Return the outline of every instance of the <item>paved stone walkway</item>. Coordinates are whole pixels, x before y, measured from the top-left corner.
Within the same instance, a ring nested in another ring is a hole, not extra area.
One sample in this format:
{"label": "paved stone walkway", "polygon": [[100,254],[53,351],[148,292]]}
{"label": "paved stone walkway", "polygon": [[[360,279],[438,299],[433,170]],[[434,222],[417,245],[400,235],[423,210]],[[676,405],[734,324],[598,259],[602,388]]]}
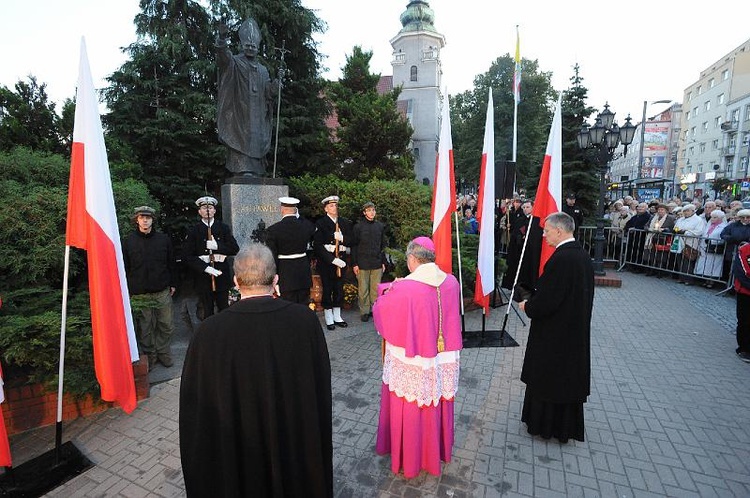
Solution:
{"label": "paved stone walkway", "polygon": [[[750,365],[739,360],[734,353],[734,298],[698,287],[685,287],[668,278],[661,280],[623,272],[623,288],[597,288],[592,327],[592,393],[585,407],[587,440],[563,445],[528,435],[520,417],[524,386],[519,380],[528,330],[511,311],[506,328],[521,347],[470,349],[462,352],[460,387],[456,404],[456,436],[453,460],[438,478],[424,473],[411,481],[390,472],[390,460],[373,453],[379,404],[380,345],[372,323],[360,324],[356,310],[345,315],[351,326],[328,334],[333,376],[334,418],[334,490],[337,497],[377,497],[616,496],[620,497],[667,496],[750,496]],[[65,428],[64,440],[72,440],[97,466],[52,492],[49,496],[184,496],[178,441],[178,409],[179,378],[153,385],[150,396],[130,417],[117,409],[70,423]],[[55,429],[46,428],[12,437],[11,444],[17,464],[52,447]],[[506,309],[500,307],[490,313],[489,328],[500,328]],[[475,311],[466,315],[466,329],[479,329],[481,314]]]}

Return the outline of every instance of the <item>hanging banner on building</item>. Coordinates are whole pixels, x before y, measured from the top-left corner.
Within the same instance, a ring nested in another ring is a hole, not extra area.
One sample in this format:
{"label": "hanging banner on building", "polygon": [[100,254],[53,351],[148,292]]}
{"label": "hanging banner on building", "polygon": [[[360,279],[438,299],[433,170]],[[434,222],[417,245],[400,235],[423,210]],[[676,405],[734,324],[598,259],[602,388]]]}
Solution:
{"label": "hanging banner on building", "polygon": [[641,166],[641,178],[656,179],[663,178],[664,174],[664,167],[668,149],[670,122],[647,122],[645,126],[644,141],[643,163]]}

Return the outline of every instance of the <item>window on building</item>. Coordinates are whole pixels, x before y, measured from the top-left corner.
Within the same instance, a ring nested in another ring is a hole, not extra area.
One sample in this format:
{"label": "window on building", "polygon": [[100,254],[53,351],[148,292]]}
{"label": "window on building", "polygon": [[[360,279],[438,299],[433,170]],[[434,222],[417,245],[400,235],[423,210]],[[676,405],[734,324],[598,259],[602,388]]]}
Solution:
{"label": "window on building", "polygon": [[702,125],[702,132],[707,132],[708,130],[708,122],[703,122]]}
{"label": "window on building", "polygon": [[725,94],[723,93],[718,96],[717,101],[718,105],[720,105],[724,104],[725,98]]}
{"label": "window on building", "polygon": [[716,116],[714,122],[714,129],[716,129],[720,128],[721,122],[721,116]]}
{"label": "window on building", "polygon": [[704,92],[703,91],[702,86],[699,85],[697,88],[697,94],[700,95]]}
{"label": "window on building", "polygon": [[697,106],[693,108],[692,113],[693,117],[696,117],[698,114],[698,108]]}
{"label": "window on building", "polygon": [[709,81],[709,88],[713,88],[715,85],[715,79],[713,78],[712,77]]}
{"label": "window on building", "polygon": [[712,143],[712,150],[718,150],[719,148],[719,141],[718,139],[714,139]]}
{"label": "window on building", "polygon": [[693,138],[696,136],[696,127],[691,127],[690,132],[690,137]]}
{"label": "window on building", "polygon": [[699,146],[699,152],[701,153],[705,153],[706,151],[706,144],[704,143],[700,143]]}
{"label": "window on building", "polygon": [[703,172],[703,164],[701,164],[698,166],[698,170],[699,174],[701,172]]}
{"label": "window on building", "polygon": [[690,146],[688,150],[688,155],[690,156],[694,156],[695,151],[693,146]]}
{"label": "window on building", "polygon": [[691,116],[691,111],[687,111],[686,115],[686,119],[689,120]]}
{"label": "window on building", "polygon": [[722,81],[724,81],[728,80],[729,76],[729,72],[728,70],[724,70],[722,73],[721,78],[722,76]]}
{"label": "window on building", "polygon": [[690,102],[692,99],[692,92],[688,92],[686,95],[686,101]]}
{"label": "window on building", "polygon": [[711,105],[711,101],[709,100],[704,103],[704,112],[710,111]]}
{"label": "window on building", "polygon": [[735,124],[739,122],[739,109],[735,109],[731,111],[731,122]]}
{"label": "window on building", "polygon": [[418,81],[417,76],[417,66],[415,65],[410,67],[410,81],[414,81],[414,82]]}
{"label": "window on building", "polygon": [[745,121],[750,121],[750,104],[748,104],[745,108]]}

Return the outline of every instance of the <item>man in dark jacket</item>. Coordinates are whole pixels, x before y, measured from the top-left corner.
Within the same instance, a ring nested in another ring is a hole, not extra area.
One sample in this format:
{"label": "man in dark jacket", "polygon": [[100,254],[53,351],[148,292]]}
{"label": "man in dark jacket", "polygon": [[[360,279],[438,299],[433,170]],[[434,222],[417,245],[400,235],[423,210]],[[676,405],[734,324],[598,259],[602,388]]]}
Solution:
{"label": "man in dark jacket", "polygon": [[270,250],[261,244],[254,243],[243,249],[234,260],[235,277],[242,299],[223,312],[208,318],[199,325],[186,353],[180,389],[179,430],[180,452],[187,497],[301,497],[324,498],[333,496],[333,469],[331,367],[325,338],[317,315],[305,306],[271,297],[276,280],[274,260]]}
{"label": "man in dark jacket", "polygon": [[300,200],[292,197],[281,197],[279,200],[282,219],[268,228],[266,242],[276,261],[277,271],[279,278],[279,293],[282,298],[292,302],[308,305],[310,301],[310,290],[312,282],[310,263],[307,253],[308,246],[312,241],[315,230],[315,226],[309,221],[298,216],[298,207]]}
{"label": "man in dark jacket", "polygon": [[157,361],[170,368],[173,364],[170,351],[171,339],[174,331],[173,322],[172,299],[176,286],[176,267],[172,244],[168,236],[153,229],[154,209],[147,206],[141,206],[135,209],[134,218],[137,227],[123,242],[123,256],[129,293],[132,297],[142,301],[143,306],[147,306],[137,313],[137,337],[140,351],[148,356],[149,369],[153,368]]}
{"label": "man in dark jacket", "polygon": [[562,206],[562,211],[569,215],[574,219],[575,225],[574,237],[578,239],[579,235],[578,235],[580,226],[583,224],[584,217],[583,212],[580,207],[576,205],[576,196],[573,192],[566,195],[566,203]]}
{"label": "man in dark jacket", "polygon": [[386,244],[384,232],[385,228],[381,222],[375,220],[376,210],[374,203],[366,202],[363,206],[363,216],[353,229],[354,241],[351,262],[353,271],[357,278],[360,316],[362,322],[367,322],[372,315],[372,306],[377,297],[377,288],[381,281],[385,266],[385,250]]}
{"label": "man in dark jacket", "polygon": [[205,196],[195,200],[201,220],[190,228],[183,246],[183,256],[185,264],[195,273],[194,285],[198,298],[198,319],[203,319],[214,314],[214,304],[219,311],[228,307],[228,291],[233,285],[228,257],[233,256],[239,251],[238,245],[230,230],[229,226],[215,219],[217,200],[209,196]]}
{"label": "man in dark jacket", "polygon": [[546,217],[544,231],[546,243],[556,248],[536,283],[536,292],[527,300],[518,304],[532,320],[520,380],[527,385],[521,417],[531,435],[540,435],[546,439],[555,437],[564,444],[570,438],[584,442],[584,419],[583,406],[590,392],[590,334],[594,292],[594,275],[590,256],[573,237],[574,220],[566,213],[555,213]]}

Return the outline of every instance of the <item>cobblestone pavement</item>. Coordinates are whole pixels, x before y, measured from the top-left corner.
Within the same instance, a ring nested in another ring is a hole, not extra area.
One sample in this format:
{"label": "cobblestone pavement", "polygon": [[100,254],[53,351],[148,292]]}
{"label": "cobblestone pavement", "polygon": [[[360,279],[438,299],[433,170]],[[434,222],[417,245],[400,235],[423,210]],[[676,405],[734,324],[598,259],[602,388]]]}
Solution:
{"label": "cobblestone pavement", "polygon": [[[519,380],[528,331],[513,312],[509,313],[507,329],[521,347],[469,349],[462,352],[460,386],[456,404],[456,435],[453,462],[444,465],[440,478],[423,473],[412,481],[390,472],[390,459],[375,455],[374,444],[379,404],[380,345],[371,321],[362,325],[355,310],[344,315],[352,326],[327,334],[333,373],[334,425],[334,490],[336,497],[355,497],[636,496],[750,496],[750,365],[739,360],[734,352],[734,298],[698,287],[686,287],[673,281],[623,273],[623,288],[597,288],[592,327],[592,393],[585,407],[586,442],[572,442],[564,445],[528,435],[520,419],[524,386]],[[179,378],[152,385],[151,394],[131,416],[115,409],[67,424],[65,434],[96,466],[52,492],[49,496],[183,496],[184,488],[180,464],[177,417]],[[52,447],[55,430],[50,427],[15,436],[10,440],[17,464]],[[499,329],[506,311],[504,307],[492,310],[487,328]],[[481,313],[476,310],[466,315],[466,330],[479,328]]]}

